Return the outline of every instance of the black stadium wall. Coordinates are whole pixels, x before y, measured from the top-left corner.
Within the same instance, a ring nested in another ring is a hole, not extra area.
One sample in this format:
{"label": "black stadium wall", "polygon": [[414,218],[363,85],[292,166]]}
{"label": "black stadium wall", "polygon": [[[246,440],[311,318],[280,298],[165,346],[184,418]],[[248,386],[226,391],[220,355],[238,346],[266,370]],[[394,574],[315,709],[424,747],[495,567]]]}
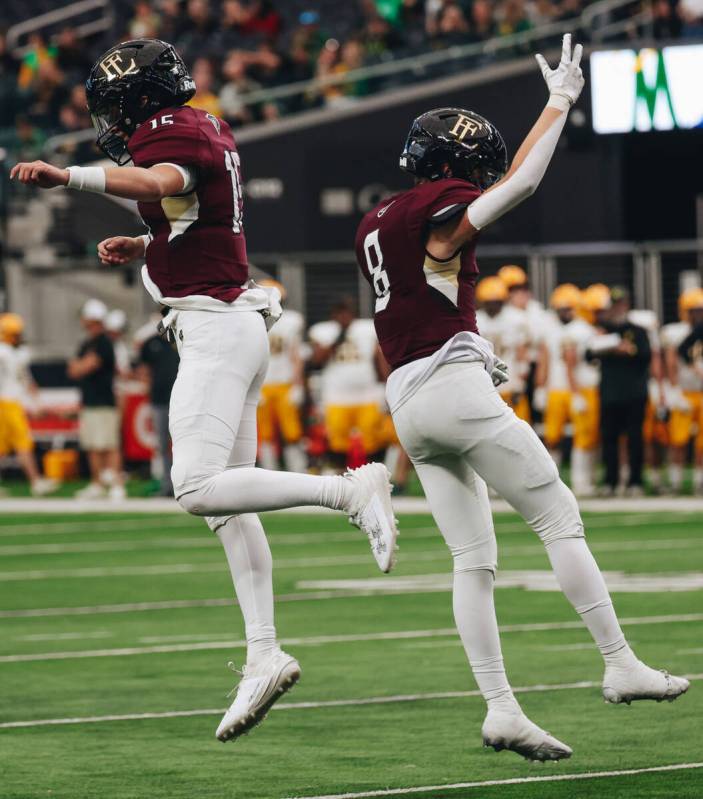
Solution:
{"label": "black stadium wall", "polygon": [[[363,213],[384,196],[411,186],[411,177],[398,169],[398,156],[413,118],[429,108],[454,105],[468,107],[488,117],[501,129],[512,156],[545,103],[545,86],[531,58],[507,66],[503,76],[489,82],[431,92],[431,84],[392,96],[390,101],[381,96],[336,113],[324,110],[275,128],[242,131],[239,135],[246,194],[245,222],[250,252],[342,250],[351,248],[356,227]],[[483,234],[482,241],[498,243],[535,243],[695,237],[695,195],[703,192],[699,155],[703,135],[701,131],[603,136],[592,134],[588,87],[569,121],[553,163],[536,195]],[[667,179],[676,198],[666,198],[666,192],[654,189]],[[443,86],[457,79],[439,82]]]}

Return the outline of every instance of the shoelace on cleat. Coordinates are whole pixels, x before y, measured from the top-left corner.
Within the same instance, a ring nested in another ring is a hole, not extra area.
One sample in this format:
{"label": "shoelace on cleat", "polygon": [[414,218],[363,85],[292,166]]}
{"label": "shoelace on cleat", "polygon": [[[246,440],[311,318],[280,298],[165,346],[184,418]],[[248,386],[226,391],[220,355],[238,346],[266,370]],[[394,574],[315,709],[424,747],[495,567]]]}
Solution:
{"label": "shoelace on cleat", "polygon": [[239,675],[241,678],[240,682],[235,685],[232,690],[226,694],[227,698],[231,697],[238,689],[240,685],[242,680],[246,677],[246,665],[242,666],[239,670],[235,665],[233,661],[228,661],[227,666],[230,670]]}

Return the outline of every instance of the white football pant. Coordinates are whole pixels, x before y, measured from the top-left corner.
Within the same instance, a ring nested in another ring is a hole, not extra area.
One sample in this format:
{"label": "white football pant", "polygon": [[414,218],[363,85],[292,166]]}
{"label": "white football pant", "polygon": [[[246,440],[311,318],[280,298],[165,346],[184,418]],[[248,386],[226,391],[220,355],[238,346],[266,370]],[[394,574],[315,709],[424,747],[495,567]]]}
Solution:
{"label": "white football pant", "polygon": [[246,627],[249,664],[270,653],[276,645],[273,619],[272,566],[268,544],[256,512],[303,505],[321,505],[340,510],[344,505],[348,488],[343,477],[321,477],[255,469],[257,445],[256,408],[268,363],[268,337],[263,317],[257,312],[178,311],[174,326],[180,357],[178,375],[172,391],[168,422],[173,443],[172,479],[176,498],[186,511],[205,517],[210,528],[218,533],[225,549]]}
{"label": "white football pant", "polygon": [[601,573],[585,542],[582,522],[574,495],[561,480],[552,458],[530,426],[516,416],[499,395],[482,363],[463,362],[443,365],[392,415],[398,436],[415,467],[435,519],[454,558],[453,606],[457,627],[478,684],[488,704],[512,696],[503,665],[493,599],[493,588],[497,559],[497,548],[486,483],[508,501],[522,516],[543,541],[560,586],[589,629],[604,657],[627,647]]}

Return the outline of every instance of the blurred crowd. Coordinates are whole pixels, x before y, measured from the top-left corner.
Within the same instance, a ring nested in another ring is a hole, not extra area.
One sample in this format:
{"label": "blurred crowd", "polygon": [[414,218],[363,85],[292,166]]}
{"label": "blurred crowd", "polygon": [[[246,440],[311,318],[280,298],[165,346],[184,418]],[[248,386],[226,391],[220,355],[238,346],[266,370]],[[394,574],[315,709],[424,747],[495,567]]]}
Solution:
{"label": "blurred crowd", "polygon": [[[518,265],[508,265],[477,283],[477,327],[509,368],[510,380],[499,388],[503,400],[541,435],[553,458],[578,496],[639,496],[645,493],[703,494],[703,288],[691,287],[680,293],[679,321],[662,326],[653,311],[632,309],[627,288],[595,284],[581,288],[569,283],[556,286],[546,308],[533,298],[525,271]],[[389,372],[378,345],[372,319],[359,318],[352,299],[342,296],[331,305],[329,318],[307,327],[301,313],[287,309],[270,333],[270,362],[258,410],[259,466],[270,469],[285,468],[292,471],[336,472],[383,458],[402,493],[411,475],[410,465],[398,442],[384,399],[384,384]],[[81,318],[84,337],[65,369],[82,394],[76,443],[86,455],[90,482],[79,494],[85,498],[124,498],[122,446],[126,387],[138,381],[149,402],[158,493],[171,496],[168,403],[178,366],[177,352],[157,333],[158,314],[130,333],[126,315],[93,298],[84,305]],[[30,355],[22,343],[22,320],[12,313],[0,318],[0,456],[15,453],[36,494],[52,492],[57,485],[37,467],[26,410],[31,411]]]}
{"label": "blurred crowd", "polygon": [[[346,3],[310,2],[306,5],[276,0],[135,0],[124,17],[118,12],[117,29],[104,36],[81,41],[73,28],[66,27],[48,39],[38,32],[29,37],[27,52],[19,58],[8,50],[5,34],[0,27],[0,146],[10,147],[25,161],[37,156],[46,137],[89,128],[83,84],[94,59],[117,39],[158,37],[174,43],[189,64],[198,89],[191,103],[227,120],[235,127],[258,121],[276,120],[282,115],[308,108],[349,103],[379,88],[379,79],[361,79],[276,99],[250,98],[254,92],[310,79],[342,75],[358,68],[397,58],[520,32],[577,15],[589,0],[350,0]],[[699,0],[654,0],[646,32],[661,40],[703,34],[703,9]],[[418,80],[418,74],[393,77],[390,81]],[[641,4],[634,2],[621,13],[639,11]],[[466,63],[444,65],[438,69],[466,68]],[[635,37],[643,31],[633,24],[630,34]]]}

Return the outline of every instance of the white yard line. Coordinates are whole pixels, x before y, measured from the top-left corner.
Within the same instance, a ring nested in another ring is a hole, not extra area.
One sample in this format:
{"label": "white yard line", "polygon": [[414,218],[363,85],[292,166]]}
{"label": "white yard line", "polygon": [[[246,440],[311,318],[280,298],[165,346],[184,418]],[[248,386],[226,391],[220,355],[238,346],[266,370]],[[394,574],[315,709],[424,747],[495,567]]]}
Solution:
{"label": "white yard line", "polygon": [[[102,513],[106,514],[115,513],[184,514],[175,500],[164,498],[131,498],[120,501],[94,500],[80,500],[73,498],[5,498],[0,501],[0,514],[13,513],[31,513],[35,515],[46,513]],[[644,497],[635,499],[624,498],[592,499],[579,500],[579,506],[583,512],[662,512],[679,511],[702,512],[703,502],[698,497]],[[399,497],[394,499],[395,512],[416,514],[429,513],[428,504],[423,497]],[[289,509],[273,513],[327,514],[336,512],[315,506]],[[498,499],[491,502],[494,512],[509,512],[513,509],[505,501]]]}
{"label": "white yard line", "polygon": [[298,797],[293,799],[372,799],[379,797],[403,796],[441,791],[524,784],[598,779],[622,776],[632,776],[650,773],[668,772],[703,768],[703,762],[693,763],[683,763],[639,768],[540,776],[467,782],[438,785],[419,786],[325,795]]}
{"label": "white yard line", "polygon": [[[36,555],[49,555],[147,551],[151,550],[170,551],[181,549],[220,549],[221,545],[217,538],[204,534],[197,538],[170,538],[164,537],[142,540],[78,542],[59,544],[36,544],[0,545],[0,557]],[[701,538],[656,539],[611,541],[588,541],[592,551],[613,552],[628,552],[633,550],[654,551],[676,549],[692,549],[701,547]],[[358,531],[344,532],[324,532],[305,534],[271,534],[267,536],[270,544],[276,548],[280,546],[298,546],[304,544],[323,544],[361,541]],[[499,556],[541,555],[545,551],[543,545],[538,542],[521,545],[499,545]],[[441,543],[441,536],[435,527],[401,528],[402,540],[435,540]],[[517,525],[514,530],[498,530],[498,532],[524,532],[530,536],[530,532]],[[414,558],[418,553],[411,553],[408,557]]]}
{"label": "white yard line", "polygon": [[[434,692],[371,697],[354,699],[295,702],[279,702],[273,706],[273,710],[283,711],[363,706],[480,697],[481,693],[477,690],[464,691]],[[8,729],[29,727],[139,720],[215,715],[221,714],[225,708],[200,709],[130,714],[116,714],[100,716],[59,718],[15,721],[0,723],[0,729]],[[590,689],[600,687],[601,683],[594,681],[580,681],[571,683],[555,684],[540,684],[513,688],[513,693],[538,693],[556,691]],[[703,674],[687,674],[686,678],[693,681],[703,679]]]}
{"label": "white yard line", "polygon": [[[170,643],[162,645],[105,649],[12,654],[0,656],[0,663],[8,663],[110,657],[136,656],[180,652],[206,651],[239,648],[244,648],[247,643],[243,640],[229,640],[193,641],[186,643]],[[285,646],[316,646],[330,644],[396,640],[423,639],[439,637],[453,637],[458,634],[454,628],[441,628],[437,629],[396,631],[337,635],[285,638],[280,643]],[[579,620],[572,621],[502,625],[498,628],[504,633],[551,631],[573,629],[583,629],[583,623]],[[703,614],[683,614],[671,616],[657,616],[625,618],[619,620],[622,626],[668,623],[687,623],[703,621]]]}

